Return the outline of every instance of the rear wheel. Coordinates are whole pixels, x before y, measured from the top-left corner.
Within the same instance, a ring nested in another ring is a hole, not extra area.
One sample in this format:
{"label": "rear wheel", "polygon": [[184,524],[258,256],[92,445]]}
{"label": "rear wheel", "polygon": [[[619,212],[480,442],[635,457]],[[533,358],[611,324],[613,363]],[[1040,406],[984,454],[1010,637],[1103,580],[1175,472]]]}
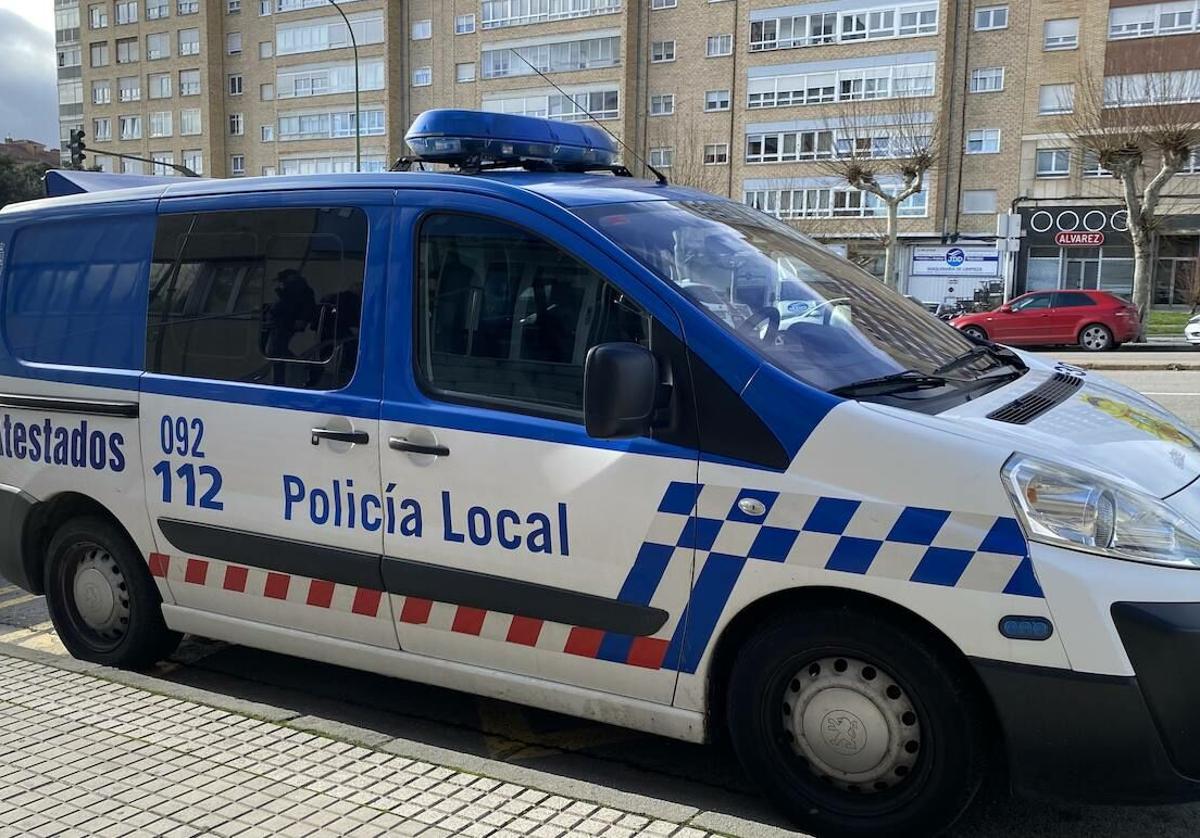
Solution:
{"label": "rear wheel", "polygon": [[955,665],[941,658],[926,638],[863,611],[845,608],[784,616],[767,625],[740,650],[728,686],[729,727],[736,752],[752,779],[802,828],[820,836],[931,836],[948,827],[966,808],[983,780],[985,747],[975,696]]}
{"label": "rear wheel", "polygon": [[1079,334],[1078,343],[1085,351],[1105,351],[1116,347],[1116,343],[1110,330],[1102,324],[1095,323],[1084,327]]}
{"label": "rear wheel", "polygon": [[962,332],[971,338],[978,341],[983,341],[987,340],[987,336],[983,329],[977,326],[967,326],[962,328]]}
{"label": "rear wheel", "polygon": [[83,517],[66,522],[55,535],[48,548],[44,582],[49,611],[56,630],[67,649],[76,658],[113,666],[133,668],[149,665],[169,655],[180,641],[180,635],[168,629],[162,619],[161,599],[144,562],[125,534],[103,518]]}

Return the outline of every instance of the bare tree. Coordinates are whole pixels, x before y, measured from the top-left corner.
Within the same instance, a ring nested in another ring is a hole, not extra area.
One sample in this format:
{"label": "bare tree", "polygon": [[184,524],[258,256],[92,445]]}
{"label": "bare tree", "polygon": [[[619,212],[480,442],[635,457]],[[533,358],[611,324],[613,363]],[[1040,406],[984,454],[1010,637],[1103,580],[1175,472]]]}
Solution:
{"label": "bare tree", "polygon": [[664,120],[661,128],[657,126],[648,139],[647,160],[652,156],[651,151],[662,148],[669,157],[669,163],[661,168],[673,184],[690,187],[720,195],[727,195],[729,190],[729,166],[733,150],[728,146],[727,138],[711,140],[705,136],[692,117],[679,114],[668,120]]}
{"label": "bare tree", "polygon": [[1143,73],[1113,74],[1103,79],[1087,72],[1081,74],[1073,102],[1060,102],[1060,110],[1071,111],[1062,118],[1063,132],[1088,159],[1111,175],[1128,216],[1128,228],[1134,254],[1133,300],[1145,324],[1152,301],[1152,236],[1164,215],[1163,192],[1174,176],[1187,167],[1191,154],[1200,147],[1200,94],[1200,86],[1193,72],[1143,72],[1157,63],[1154,48],[1138,57]]}
{"label": "bare tree", "polygon": [[941,132],[935,114],[929,112],[929,99],[910,96],[889,99],[857,100],[845,103],[838,116],[827,121],[827,130],[833,134],[832,152],[819,161],[822,169],[863,193],[877,198],[883,207],[886,221],[883,239],[885,254],[884,281],[889,287],[898,288],[899,234],[899,209],[905,201],[924,190],[927,178],[940,162]]}

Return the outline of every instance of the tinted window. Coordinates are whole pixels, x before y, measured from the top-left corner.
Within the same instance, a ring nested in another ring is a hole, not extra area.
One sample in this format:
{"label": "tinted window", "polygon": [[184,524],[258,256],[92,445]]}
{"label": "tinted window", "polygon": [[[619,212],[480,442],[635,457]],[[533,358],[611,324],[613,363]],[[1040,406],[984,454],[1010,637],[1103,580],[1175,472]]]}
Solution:
{"label": "tinted window", "polygon": [[4,336],[13,355],[26,361],[116,369],[141,369],[145,311],[146,275],[154,232],[153,216],[38,223],[20,230],[13,242],[5,278],[4,311]]}
{"label": "tinted window", "polygon": [[479,398],[490,403],[576,416],[582,412],[583,366],[588,348],[598,343],[624,340],[648,345],[649,320],[639,307],[595,272],[545,239],[503,222],[471,216],[443,215],[427,218],[419,231],[417,329],[419,373],[428,387],[441,392]]}
{"label": "tinted window", "polygon": [[1059,293],[1055,295],[1054,303],[1054,307],[1076,307],[1093,306],[1097,303],[1089,296],[1081,293]]}
{"label": "tinted window", "polygon": [[1012,307],[1014,311],[1020,311],[1049,308],[1052,298],[1052,294],[1035,294],[1017,301]]}
{"label": "tinted window", "polygon": [[357,361],[367,233],[367,219],[358,209],[324,208],[212,213],[163,217],[159,223],[151,280],[147,362],[150,372],[320,390],[340,389],[350,383]]}

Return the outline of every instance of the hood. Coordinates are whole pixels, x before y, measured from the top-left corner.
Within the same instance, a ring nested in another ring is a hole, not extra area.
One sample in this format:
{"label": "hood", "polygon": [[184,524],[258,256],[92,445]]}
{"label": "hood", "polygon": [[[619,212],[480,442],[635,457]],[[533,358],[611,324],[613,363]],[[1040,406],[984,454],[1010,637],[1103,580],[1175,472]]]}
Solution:
{"label": "hood", "polygon": [[[1015,382],[936,416],[937,420],[950,422],[959,431],[1030,454],[1081,468],[1091,468],[1135,483],[1156,497],[1165,498],[1193,482],[1200,473],[1200,437],[1175,415],[1129,388],[1086,370],[1063,364],[1049,363],[1025,353],[1019,353],[1030,370]],[[989,415],[1056,378],[1066,379],[1067,397],[1020,425],[988,417]]]}

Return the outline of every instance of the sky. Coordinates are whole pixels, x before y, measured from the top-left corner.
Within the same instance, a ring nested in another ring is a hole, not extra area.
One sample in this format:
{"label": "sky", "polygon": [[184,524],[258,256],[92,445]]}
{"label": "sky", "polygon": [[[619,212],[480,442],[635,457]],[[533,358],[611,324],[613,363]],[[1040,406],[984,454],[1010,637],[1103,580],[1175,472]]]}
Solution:
{"label": "sky", "polygon": [[1,136],[37,140],[51,147],[58,147],[57,92],[53,0],[0,0],[0,132]]}

